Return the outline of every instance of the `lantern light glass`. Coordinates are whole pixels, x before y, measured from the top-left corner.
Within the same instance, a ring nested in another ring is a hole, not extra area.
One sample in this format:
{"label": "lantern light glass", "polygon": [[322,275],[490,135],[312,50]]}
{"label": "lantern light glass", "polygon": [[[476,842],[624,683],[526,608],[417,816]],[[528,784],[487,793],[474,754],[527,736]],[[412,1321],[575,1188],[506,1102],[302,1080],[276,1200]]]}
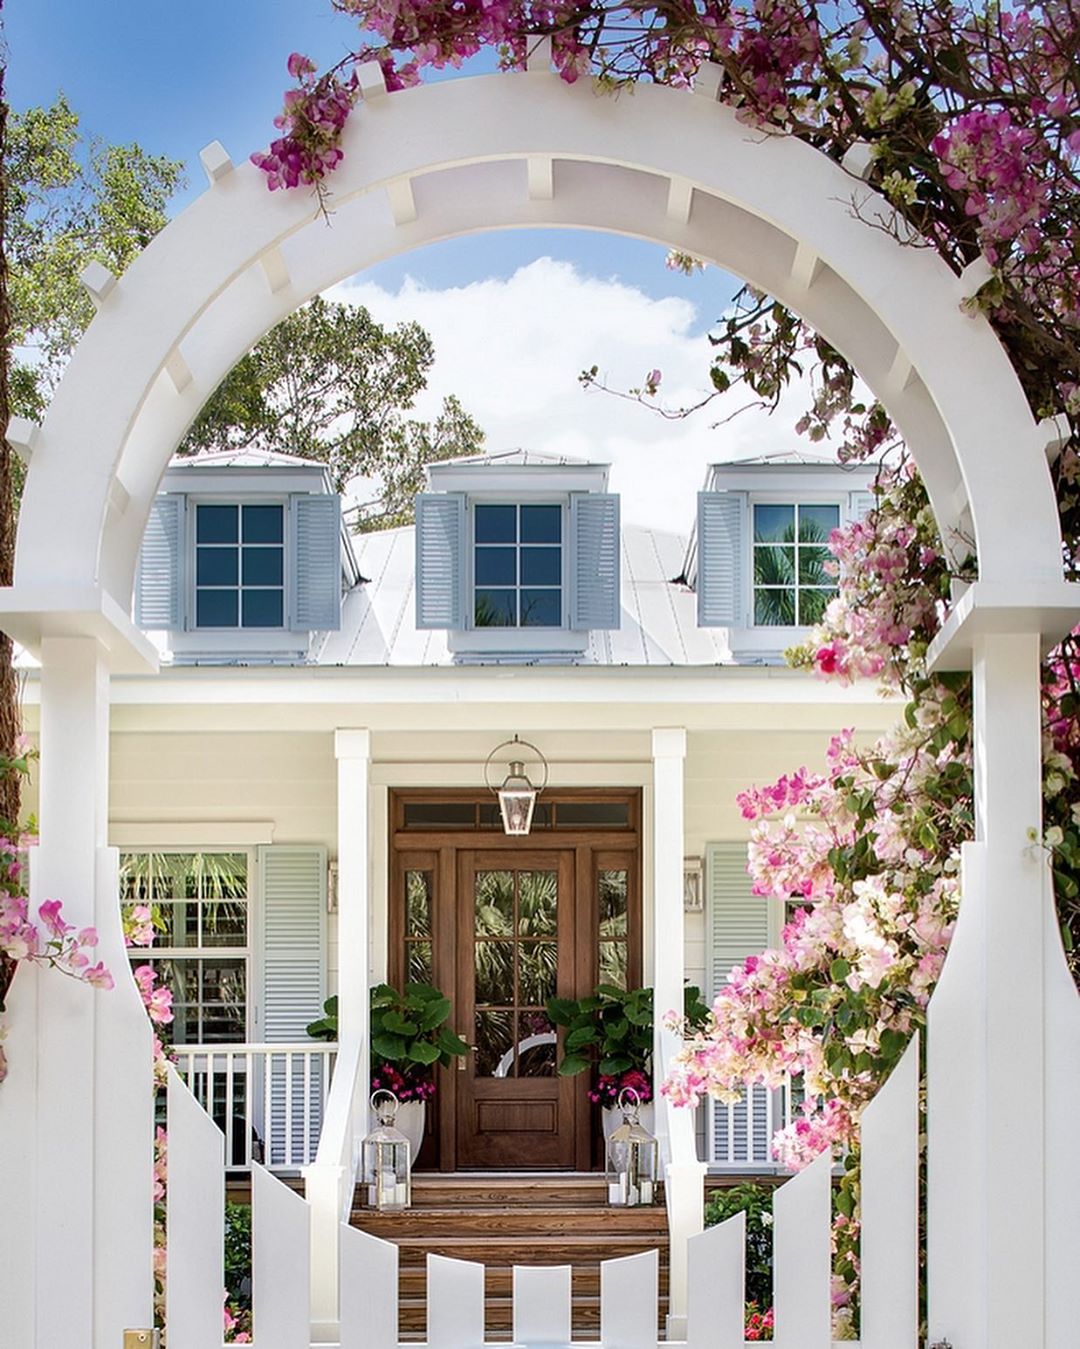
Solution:
{"label": "lantern light glass", "polygon": [[505,835],[527,836],[530,832],[537,792],[525,773],[523,762],[511,762],[508,773],[497,793]]}

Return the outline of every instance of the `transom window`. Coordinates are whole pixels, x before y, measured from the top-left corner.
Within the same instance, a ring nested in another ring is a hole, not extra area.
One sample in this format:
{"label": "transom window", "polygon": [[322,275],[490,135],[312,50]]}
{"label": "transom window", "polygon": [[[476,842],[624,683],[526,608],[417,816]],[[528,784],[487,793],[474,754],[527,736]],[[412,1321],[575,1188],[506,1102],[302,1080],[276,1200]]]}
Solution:
{"label": "transom window", "polygon": [[197,628],[281,628],[284,624],[284,505],[280,504],[235,504],[201,503],[196,506],[195,612]]}
{"label": "transom window", "polygon": [[831,531],[840,525],[840,509],[838,504],[758,503],[753,504],[753,623],[762,626],[804,626],[819,623],[828,602],[837,592],[835,579],[826,573],[825,566],[831,557],[826,546]]}
{"label": "transom window", "polygon": [[563,510],[560,504],[477,504],[474,508],[474,598],[473,621],[475,627],[528,627],[557,628],[563,626]]}

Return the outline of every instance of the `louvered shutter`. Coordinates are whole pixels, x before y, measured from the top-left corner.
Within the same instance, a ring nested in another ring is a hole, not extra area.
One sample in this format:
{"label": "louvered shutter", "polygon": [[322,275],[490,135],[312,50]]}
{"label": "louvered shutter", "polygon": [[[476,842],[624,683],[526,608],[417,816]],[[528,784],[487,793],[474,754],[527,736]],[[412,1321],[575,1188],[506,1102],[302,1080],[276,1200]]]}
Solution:
{"label": "louvered shutter", "polygon": [[875,505],[875,496],[873,492],[867,491],[854,491],[849,494],[849,515],[851,519],[862,521],[869,512]]}
{"label": "louvered shutter", "polygon": [[[746,842],[709,844],[705,854],[706,928],[708,936],[707,973],[710,1000],[726,985],[728,972],[749,955],[759,953],[769,945],[769,900],[752,893],[751,881],[746,871],[747,853]],[[770,1141],[774,1131],[773,1093],[757,1084],[734,1106],[710,1100],[708,1127],[709,1160],[717,1164],[752,1169],[771,1164]]]}
{"label": "louvered shutter", "polygon": [[337,631],[341,625],[342,572],[341,557],[341,500],[336,494],[295,494],[291,500],[291,568],[294,591],[291,627],[292,631]]}
{"label": "louvered shutter", "polygon": [[620,558],[620,499],[616,493],[589,493],[571,495],[570,524],[571,546],[570,585],[570,627],[574,630],[614,629],[621,627]]}
{"label": "louvered shutter", "polygon": [[144,629],[179,630],[184,626],[184,568],[183,564],[185,499],[184,494],[158,494],[152,503],[138,561],[135,592],[135,623]]}
{"label": "louvered shutter", "polygon": [[[258,848],[260,911],[262,940],[261,985],[262,1038],[269,1044],[307,1041],[306,1026],[320,1016],[325,995],[325,945],[327,858],[325,847],[268,845]],[[274,1165],[300,1164],[298,1147],[304,1136],[305,1096],[307,1111],[312,1114],[311,1135],[317,1138],[324,1087],[316,1064],[309,1083],[300,1072],[289,1072],[282,1056],[268,1056],[268,1078],[262,1085],[262,1124],[267,1163]]]}
{"label": "louvered shutter", "polygon": [[743,492],[699,492],[698,497],[697,542],[697,605],[699,626],[742,626],[744,622],[744,596],[747,546],[746,537],[746,498]]}
{"label": "louvered shutter", "polygon": [[463,493],[422,493],[415,500],[416,582],[416,626],[420,629],[463,629],[466,624],[466,537],[465,498]]}

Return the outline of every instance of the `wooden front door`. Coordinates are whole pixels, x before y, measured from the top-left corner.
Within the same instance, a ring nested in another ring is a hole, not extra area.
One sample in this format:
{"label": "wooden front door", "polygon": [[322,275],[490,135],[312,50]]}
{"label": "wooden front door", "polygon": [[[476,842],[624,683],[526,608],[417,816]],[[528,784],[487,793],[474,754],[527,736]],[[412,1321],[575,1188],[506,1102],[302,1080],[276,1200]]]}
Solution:
{"label": "wooden front door", "polygon": [[574,855],[571,850],[540,849],[512,853],[464,850],[458,851],[458,955],[456,1000],[462,1032],[473,1048],[457,1072],[456,1144],[458,1168],[571,1168],[574,1164],[575,1081],[557,1076],[556,1030],[545,1013],[545,1003],[553,996],[573,996],[576,989]]}

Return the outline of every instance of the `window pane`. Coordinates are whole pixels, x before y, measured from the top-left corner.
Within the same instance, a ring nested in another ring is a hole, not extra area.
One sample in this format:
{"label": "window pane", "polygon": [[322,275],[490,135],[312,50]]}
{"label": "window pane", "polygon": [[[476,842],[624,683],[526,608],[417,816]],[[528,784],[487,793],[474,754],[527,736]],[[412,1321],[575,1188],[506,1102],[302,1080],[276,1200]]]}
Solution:
{"label": "window pane", "polygon": [[559,586],[562,579],[562,549],[554,547],[526,547],[521,550],[521,584]]}
{"label": "window pane", "polygon": [[245,962],[241,960],[208,960],[200,962],[202,970],[203,1035],[208,1042],[229,1040],[242,1042],[245,1038],[246,1016]]}
{"label": "window pane", "polygon": [[825,574],[824,567],[831,557],[826,549],[813,546],[804,546],[799,548],[798,566],[799,584],[819,586],[829,584],[832,579]]}
{"label": "window pane", "polygon": [[243,510],[243,538],[245,543],[283,543],[283,509],[281,505],[244,505]]}
{"label": "window pane", "polygon": [[531,936],[553,934],[556,930],[557,894],[557,872],[553,871],[519,872],[518,931],[519,936]]}
{"label": "window pane", "polygon": [[514,943],[510,941],[499,941],[483,940],[475,943],[474,954],[475,1000],[477,1004],[512,1005],[514,1001],[513,963]]}
{"label": "window pane", "polygon": [[625,936],[627,932],[627,889],[628,875],[625,870],[601,870],[598,874],[599,931],[601,937]]}
{"label": "window pane", "polygon": [[755,504],[754,509],[754,542],[794,542],[795,520],[795,510],[793,505]]}
{"label": "window pane", "polygon": [[513,1077],[513,1031],[514,1013],[507,1011],[478,1011],[475,1015],[475,1072],[478,1077]]}
{"label": "window pane", "polygon": [[243,592],[243,627],[280,628],[283,623],[283,592],[279,590],[254,590]]}
{"label": "window pane", "polygon": [[431,983],[433,978],[432,951],[432,946],[430,942],[414,942],[408,942],[406,946],[407,958],[407,980],[412,981]]}
{"label": "window pane", "polygon": [[556,1035],[555,1028],[543,1012],[529,1011],[518,1014],[518,1061],[517,1072],[520,1077],[547,1077],[556,1075]]}
{"label": "window pane", "polygon": [[238,508],[234,505],[199,505],[196,509],[196,537],[198,543],[238,543]]}
{"label": "window pane", "polygon": [[799,509],[799,541],[823,542],[827,541],[832,530],[839,527],[839,505],[802,505]]}
{"label": "window pane", "polygon": [[516,541],[516,518],[517,508],[513,505],[476,505],[475,510],[474,529],[476,543],[512,543]]}
{"label": "window pane", "polygon": [[561,539],[562,507],[556,504],[548,505],[522,505],[521,510],[521,541],[528,543],[560,543]]}
{"label": "window pane", "polygon": [[405,802],[404,807],[404,826],[408,828],[471,827],[475,824],[476,810],[474,803],[448,802]]}
{"label": "window pane", "polygon": [[431,935],[431,906],[432,878],[429,872],[414,870],[405,872],[406,906],[406,935],[410,937]]}
{"label": "window pane", "polygon": [[612,984],[620,988],[627,988],[627,944],[621,941],[602,941],[599,946],[599,982]]}
{"label": "window pane", "polygon": [[836,590],[802,590],[799,595],[799,625],[812,625],[821,623],[826,605],[836,594]]}
{"label": "window pane", "polygon": [[243,899],[247,897],[247,855],[243,853],[204,853],[190,856],[189,867],[195,888],[192,892],[211,899]]}
{"label": "window pane", "polygon": [[500,870],[477,872],[475,879],[475,929],[478,936],[512,936],[514,925],[514,893],[513,872]]}
{"label": "window pane", "polygon": [[781,547],[759,546],[754,549],[754,585],[790,586],[795,583],[795,549],[791,547]]}
{"label": "window pane", "polygon": [[542,1005],[556,994],[557,952],[556,942],[523,942],[519,944],[520,999],[523,1004]]}
{"label": "window pane", "polygon": [[793,626],[795,622],[795,594],[793,590],[761,589],[754,592],[754,621],[756,625],[771,626]]}
{"label": "window pane", "polygon": [[279,547],[244,547],[243,552],[243,584],[259,586],[282,586],[284,581],[283,570],[283,549]]}
{"label": "window pane", "polygon": [[476,627],[516,627],[516,592],[511,590],[476,589],[474,620]]}
{"label": "window pane", "polygon": [[196,568],[196,585],[228,585],[235,586],[238,582],[238,549],[234,547],[199,547],[197,551]]}
{"label": "window pane", "polygon": [[552,627],[560,627],[562,623],[562,594],[560,589],[541,590],[521,589],[521,626]]}
{"label": "window pane", "polygon": [[605,826],[610,827],[626,827],[629,823],[629,807],[627,802],[605,801],[597,802],[578,801],[574,802],[559,802],[557,806],[557,827]]}
{"label": "window pane", "polygon": [[196,625],[201,628],[234,628],[238,626],[238,592],[234,590],[198,590],[196,597]]}
{"label": "window pane", "polygon": [[475,581],[477,585],[512,586],[517,582],[516,568],[517,550],[512,547],[478,547],[475,551]]}
{"label": "window pane", "polygon": [[207,946],[227,946],[242,947],[247,944],[247,905],[235,900],[218,901],[203,904],[202,923],[202,945]]}

